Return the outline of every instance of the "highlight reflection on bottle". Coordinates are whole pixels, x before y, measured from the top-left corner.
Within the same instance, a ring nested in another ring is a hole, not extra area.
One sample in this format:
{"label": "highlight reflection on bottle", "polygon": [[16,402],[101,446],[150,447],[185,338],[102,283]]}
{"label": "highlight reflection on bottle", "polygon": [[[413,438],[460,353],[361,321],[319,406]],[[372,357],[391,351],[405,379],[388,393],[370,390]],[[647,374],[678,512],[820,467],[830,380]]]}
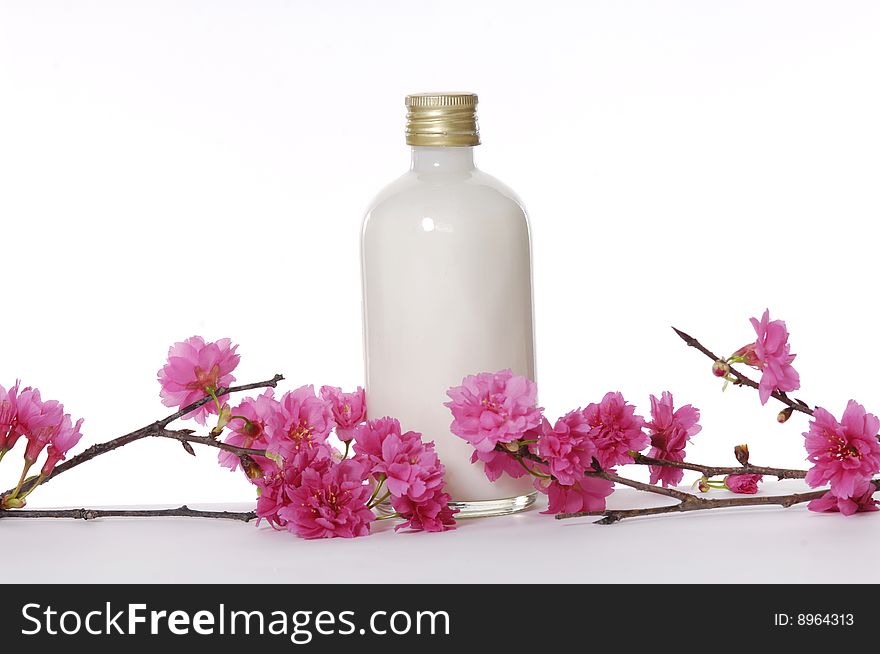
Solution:
{"label": "highlight reflection on bottle", "polygon": [[362,236],[362,258],[367,406],[370,417],[395,416],[405,429],[418,431],[434,442],[446,469],[447,489],[461,508],[461,516],[503,514],[523,509],[535,500],[530,478],[514,479],[505,476],[493,484],[483,475],[482,464],[470,464],[473,448],[448,430],[453,417],[445,406],[447,388],[459,385],[466,374],[507,369],[535,380],[530,236],[527,216],[518,197],[502,183],[476,168],[473,148],[480,143],[476,120],[477,95],[467,93],[415,94],[407,97],[407,143],[412,146],[410,170],[379,193],[365,217]]}

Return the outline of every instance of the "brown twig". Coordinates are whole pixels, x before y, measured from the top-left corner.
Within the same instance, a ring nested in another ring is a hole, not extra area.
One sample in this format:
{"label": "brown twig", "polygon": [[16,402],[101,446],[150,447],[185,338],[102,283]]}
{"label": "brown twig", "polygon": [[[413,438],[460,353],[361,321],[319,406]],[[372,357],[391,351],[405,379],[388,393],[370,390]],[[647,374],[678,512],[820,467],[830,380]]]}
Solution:
{"label": "brown twig", "polygon": [[[807,475],[805,470],[779,468],[750,465],[730,467],[712,466],[684,461],[680,462],[658,459],[632,452],[635,464],[644,465],[656,465],[695,471],[699,472],[708,477],[724,475],[755,474],[766,476],[773,476],[779,479],[802,479]],[[498,446],[495,450],[509,454],[520,460],[526,459],[542,465],[547,465],[541,458],[525,450],[515,453],[511,452],[502,446]],[[649,492],[657,492],[658,487],[620,477],[614,480],[638,489]],[[609,479],[605,473],[587,472],[585,476],[592,476]],[[661,489],[658,493],[678,497]]]}
{"label": "brown twig", "polygon": [[[671,327],[676,333],[687,345],[696,349],[715,362],[720,361],[727,363],[724,359],[718,356],[700,343],[697,339],[682,331],[674,327]],[[770,395],[793,410],[812,416],[814,410],[808,405],[795,399],[790,398],[785,392],[775,391]],[[737,370],[731,365],[728,364],[729,370],[729,374],[735,379],[734,384],[736,385],[747,386],[757,390],[759,388],[759,384],[747,376]]]}
{"label": "brown twig", "polygon": [[[631,487],[638,490],[661,495],[684,501],[691,496],[690,494],[676,489],[657,486],[623,477],[616,474],[598,470],[589,470],[584,472],[584,476],[603,479]],[[526,459],[546,466],[546,462],[539,457],[531,453],[525,448],[517,452],[512,452],[500,444],[496,446],[496,450],[503,452],[521,461]],[[526,469],[535,474],[527,468]]]}
{"label": "brown twig", "polygon": [[603,471],[586,471],[583,476],[603,479],[624,485],[639,490],[646,492],[673,498],[683,502],[694,496],[689,493],[670,487],[655,486],[653,485],[626,478],[616,474]]}
{"label": "brown twig", "polygon": [[[133,442],[151,436],[171,438],[183,441],[196,442],[233,451],[227,446],[207,437],[199,437],[192,435],[185,439],[179,436],[186,431],[170,431],[165,428],[172,422],[197,409],[214,399],[209,395],[160,420],[106,442],[93,445],[77,455],[55,467],[52,473],[45,477],[39,484],[42,485],[61,474],[81,464]],[[285,378],[277,373],[270,380],[217,389],[216,397],[262,388],[274,387]],[[40,477],[34,477],[24,483],[20,492],[27,493]],[[11,493],[11,489],[0,497]]]}
{"label": "brown twig", "polygon": [[7,518],[64,518],[90,520],[106,517],[191,517],[235,520],[249,522],[257,518],[255,511],[242,512],[193,510],[184,505],[177,508],[148,510],[105,510],[81,508],[77,509],[41,510],[18,509],[8,510],[0,510],[0,519]]}
{"label": "brown twig", "polygon": [[829,490],[822,490],[773,496],[741,496],[730,498],[703,498],[689,494],[677,504],[639,509],[611,510],[592,512],[563,513],[554,516],[558,519],[565,519],[589,516],[603,516],[595,523],[605,525],[617,523],[621,519],[677,512],[683,512],[747,506],[772,505],[778,505],[787,508],[794,505],[820,498]]}
{"label": "brown twig", "polygon": [[635,454],[634,463],[644,465],[656,465],[694,471],[699,472],[708,477],[727,475],[754,474],[776,477],[780,480],[785,479],[802,479],[807,475],[805,470],[778,468],[750,465],[730,467],[711,466],[684,461],[680,462],[657,459],[640,454]]}
{"label": "brown twig", "polygon": [[[590,476],[600,476],[634,488],[675,497],[679,500],[676,504],[645,508],[566,513],[557,514],[555,519],[566,519],[591,516],[603,516],[595,523],[605,525],[613,524],[627,518],[682,512],[751,506],[761,506],[776,505],[785,508],[824,497],[829,489],[825,489],[782,495],[772,495],[764,496],[752,495],[727,498],[705,498],[689,493],[685,493],[676,490],[674,494],[663,492],[658,487],[654,487],[606,473],[586,473]],[[880,489],[880,479],[874,479],[873,483],[876,489]],[[668,491],[672,489],[662,489]]]}
{"label": "brown twig", "polygon": [[[590,470],[583,474],[588,477],[604,479],[642,491],[676,499],[676,504],[639,509],[608,510],[595,512],[581,512],[557,514],[556,519],[565,519],[589,516],[603,516],[596,524],[612,524],[626,518],[699,510],[760,505],[778,505],[786,507],[820,498],[826,493],[828,489],[777,496],[740,496],[732,498],[705,498],[674,488],[657,486],[627,478],[610,472]],[[806,471],[756,466],[720,467],[666,461],[636,454],[635,463],[646,465],[664,465],[698,471],[708,476],[727,474],[758,474],[777,477],[781,479],[797,479],[806,476]],[[523,450],[514,453],[499,445],[498,450],[518,458],[524,458],[540,464],[547,465],[540,457]],[[880,480],[874,483],[880,485]]]}
{"label": "brown twig", "polygon": [[247,455],[254,456],[266,456],[266,450],[247,448],[227,444],[212,437],[196,435],[189,430],[173,430],[163,429],[157,432],[149,434],[151,436],[176,440],[186,443],[195,443],[215,448],[233,453],[239,456]]}

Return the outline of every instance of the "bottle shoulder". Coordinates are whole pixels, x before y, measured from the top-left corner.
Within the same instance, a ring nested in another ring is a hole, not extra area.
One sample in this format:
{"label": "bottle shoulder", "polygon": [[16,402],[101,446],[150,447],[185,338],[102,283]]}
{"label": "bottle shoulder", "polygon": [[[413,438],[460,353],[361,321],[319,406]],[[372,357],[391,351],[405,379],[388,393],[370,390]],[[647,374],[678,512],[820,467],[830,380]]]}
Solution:
{"label": "bottle shoulder", "polygon": [[527,216],[520,197],[508,186],[493,176],[478,169],[472,169],[467,171],[437,174],[408,171],[391,182],[378,193],[370,204],[365,218],[388,213],[395,214],[407,210],[430,211],[461,210],[465,207],[472,206],[481,210],[494,210]]}

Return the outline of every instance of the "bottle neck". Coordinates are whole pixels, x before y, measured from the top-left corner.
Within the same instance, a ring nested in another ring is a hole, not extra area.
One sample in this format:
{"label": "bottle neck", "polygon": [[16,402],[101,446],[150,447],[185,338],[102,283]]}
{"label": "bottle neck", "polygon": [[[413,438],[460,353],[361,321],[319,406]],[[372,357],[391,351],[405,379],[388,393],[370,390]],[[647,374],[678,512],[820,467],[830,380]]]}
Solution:
{"label": "bottle neck", "polygon": [[474,147],[465,146],[455,147],[412,146],[411,151],[411,170],[417,172],[438,172],[442,173],[470,171],[475,169],[474,152]]}

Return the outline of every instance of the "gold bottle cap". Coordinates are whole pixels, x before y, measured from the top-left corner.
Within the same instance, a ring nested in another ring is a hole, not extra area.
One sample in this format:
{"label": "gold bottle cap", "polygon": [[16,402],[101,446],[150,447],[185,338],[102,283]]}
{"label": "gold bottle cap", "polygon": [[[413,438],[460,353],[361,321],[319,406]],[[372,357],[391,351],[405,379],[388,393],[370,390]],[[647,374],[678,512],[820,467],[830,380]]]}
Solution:
{"label": "gold bottle cap", "polygon": [[476,115],[478,96],[472,93],[421,93],[406,96],[405,102],[407,109],[406,141],[408,145],[421,146],[474,146],[480,144],[479,132]]}

